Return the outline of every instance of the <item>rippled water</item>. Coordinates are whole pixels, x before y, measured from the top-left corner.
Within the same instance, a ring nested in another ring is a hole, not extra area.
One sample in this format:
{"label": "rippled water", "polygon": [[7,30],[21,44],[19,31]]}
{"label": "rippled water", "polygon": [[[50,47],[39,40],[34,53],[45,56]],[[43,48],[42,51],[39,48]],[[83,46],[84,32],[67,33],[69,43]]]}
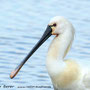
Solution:
{"label": "rippled water", "polygon": [[[12,85],[16,86],[11,90],[16,90],[18,86],[28,86],[32,85],[37,86],[51,86],[51,88],[32,88],[31,90],[49,90],[53,90],[52,84],[48,75],[47,71],[45,67],[45,61],[48,48],[49,45],[53,37],[49,38],[37,51],[28,61],[24,66],[19,73],[14,79],[10,79],[9,76],[11,71],[18,65],[31,49],[40,38],[44,31],[50,19],[54,16],[59,15],[63,16],[67,18],[71,21],[74,26],[76,30],[75,39],[72,48],[67,57],[76,59],[83,63],[87,64],[85,65],[90,65],[90,0],[47,0],[49,1],[43,0],[0,0],[0,85]],[[30,88],[26,88],[23,90],[29,90],[31,89]],[[0,88],[0,90],[2,89],[4,88]]]}

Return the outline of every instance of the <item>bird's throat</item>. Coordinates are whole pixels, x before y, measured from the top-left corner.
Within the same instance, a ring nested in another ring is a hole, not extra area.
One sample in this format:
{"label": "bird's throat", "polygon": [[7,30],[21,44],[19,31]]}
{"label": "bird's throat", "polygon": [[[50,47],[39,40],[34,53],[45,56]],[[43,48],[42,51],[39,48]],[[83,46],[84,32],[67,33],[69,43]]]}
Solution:
{"label": "bird's throat", "polygon": [[53,58],[55,60],[59,59],[63,59],[65,57],[69,50],[71,46],[73,40],[70,36],[69,38],[70,35],[65,35],[67,36],[63,35],[59,35],[55,37],[50,45],[48,52],[48,56],[49,58]]}

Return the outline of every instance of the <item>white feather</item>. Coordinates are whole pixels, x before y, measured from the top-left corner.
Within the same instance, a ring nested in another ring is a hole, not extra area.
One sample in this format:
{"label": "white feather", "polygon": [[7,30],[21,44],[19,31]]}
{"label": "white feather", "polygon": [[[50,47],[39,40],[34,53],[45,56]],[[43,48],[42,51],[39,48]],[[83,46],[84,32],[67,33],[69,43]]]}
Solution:
{"label": "white feather", "polygon": [[68,59],[66,60],[64,60],[64,58],[68,52],[71,47],[72,42],[74,38],[74,29],[72,25],[68,20],[63,17],[57,16],[58,17],[54,17],[50,22],[49,25],[53,25],[55,22],[57,26],[56,27],[52,27],[53,32],[54,36],[55,34],[59,35],[55,37],[51,44],[49,48],[47,57],[46,64],[47,69],[52,81],[54,88],[54,90],[90,90],[90,73],[84,69],[83,68],[77,61]]}

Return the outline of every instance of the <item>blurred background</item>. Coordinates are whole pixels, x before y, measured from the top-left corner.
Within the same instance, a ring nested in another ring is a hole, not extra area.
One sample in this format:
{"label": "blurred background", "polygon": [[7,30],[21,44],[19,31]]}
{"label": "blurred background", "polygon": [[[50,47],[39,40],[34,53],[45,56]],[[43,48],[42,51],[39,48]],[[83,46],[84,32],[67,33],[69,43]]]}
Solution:
{"label": "blurred background", "polygon": [[[18,74],[14,79],[10,79],[9,74],[10,76],[11,71],[19,64],[32,48],[40,38],[45,30],[48,23],[51,18],[55,16],[63,16],[71,21],[71,22],[74,26],[75,30],[75,37],[72,48],[66,58],[72,58],[78,60],[84,64],[86,66],[90,66],[90,0],[0,0],[0,84],[1,86],[6,85],[14,85],[14,88],[10,89],[11,90],[16,90],[18,86],[31,86],[29,85],[38,86],[51,86],[51,88],[26,88],[23,90],[53,90],[53,87],[50,78],[48,74],[45,66],[47,51],[48,51],[48,47],[51,41],[54,37],[55,36],[50,37],[34,54],[28,61],[21,70]],[[1,87],[0,90],[2,90],[5,88]]]}

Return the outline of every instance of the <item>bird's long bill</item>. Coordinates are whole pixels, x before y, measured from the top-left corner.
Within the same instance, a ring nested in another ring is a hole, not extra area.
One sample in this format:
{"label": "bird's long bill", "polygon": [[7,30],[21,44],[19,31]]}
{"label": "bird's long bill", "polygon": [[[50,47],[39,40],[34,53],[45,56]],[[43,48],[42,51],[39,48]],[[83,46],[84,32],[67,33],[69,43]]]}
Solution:
{"label": "bird's long bill", "polygon": [[30,57],[43,43],[48,39],[51,35],[52,30],[50,26],[47,26],[46,30],[41,38],[38,42],[33,48],[30,52],[21,63],[17,66],[15,70],[11,72],[10,77],[11,79],[15,77],[21,68]]}

